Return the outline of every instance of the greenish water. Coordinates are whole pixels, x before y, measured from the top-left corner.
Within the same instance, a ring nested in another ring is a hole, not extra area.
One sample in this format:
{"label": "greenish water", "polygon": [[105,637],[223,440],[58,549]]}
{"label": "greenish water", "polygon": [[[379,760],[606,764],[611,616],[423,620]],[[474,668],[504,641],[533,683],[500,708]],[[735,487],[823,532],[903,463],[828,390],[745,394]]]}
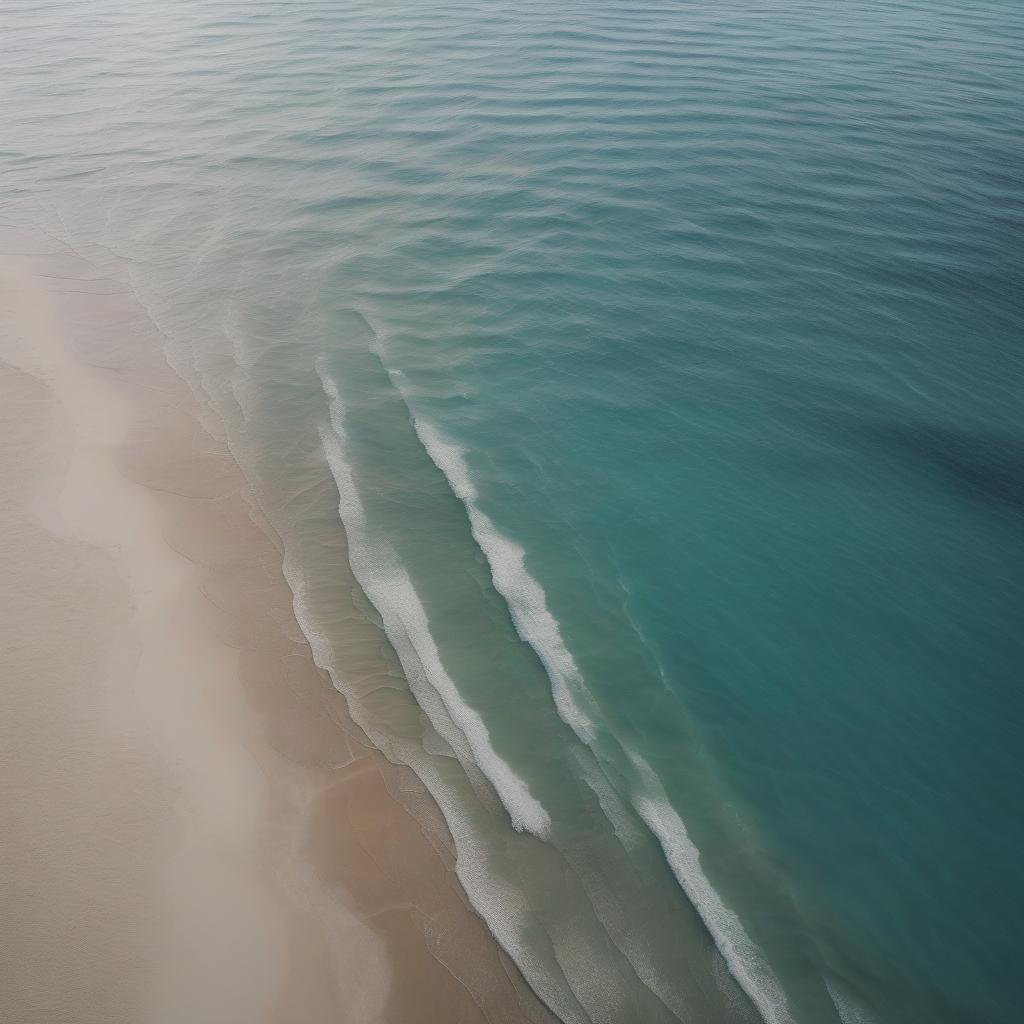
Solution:
{"label": "greenish water", "polygon": [[[421,774],[451,825],[468,894],[541,997],[566,1021],[1010,1022],[1021,1018],[1024,887],[1024,272],[1024,9],[1009,1],[727,0],[722,3],[160,3],[43,4],[8,2],[0,12],[0,221],[41,225],[103,266],[130,267],[130,283],[166,336],[170,359],[217,414],[281,538],[303,628],[374,742]],[[345,626],[333,612],[341,560],[350,563],[404,669],[383,682],[350,678],[338,653]]]}

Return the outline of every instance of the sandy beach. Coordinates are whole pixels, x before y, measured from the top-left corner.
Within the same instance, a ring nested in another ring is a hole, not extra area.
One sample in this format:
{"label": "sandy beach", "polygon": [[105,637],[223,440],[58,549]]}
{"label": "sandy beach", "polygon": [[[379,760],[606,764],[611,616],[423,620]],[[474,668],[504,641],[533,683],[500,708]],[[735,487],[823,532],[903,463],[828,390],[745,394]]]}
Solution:
{"label": "sandy beach", "polygon": [[153,329],[131,291],[43,235],[9,233],[0,249],[0,539],[6,584],[0,591],[0,670],[5,690],[0,730],[5,765],[0,792],[0,910],[6,923],[0,959],[0,1019],[32,1024],[62,1020],[135,1024],[286,1024],[550,1020],[474,912],[454,879],[450,837],[414,775],[394,767],[367,743],[313,658],[294,618],[277,548],[254,514],[244,478],[224,446],[200,424],[192,394],[165,363]]}

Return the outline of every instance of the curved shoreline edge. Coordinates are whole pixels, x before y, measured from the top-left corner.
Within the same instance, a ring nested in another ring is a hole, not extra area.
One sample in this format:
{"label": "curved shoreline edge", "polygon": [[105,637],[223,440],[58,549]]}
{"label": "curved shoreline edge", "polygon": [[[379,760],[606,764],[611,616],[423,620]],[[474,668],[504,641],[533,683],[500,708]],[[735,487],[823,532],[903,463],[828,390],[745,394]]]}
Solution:
{"label": "curved shoreline edge", "polygon": [[[119,633],[142,651],[154,630],[163,645],[111,686],[111,701],[125,698],[145,706],[138,721],[124,710],[116,727],[134,734],[173,792],[195,795],[144,808],[166,841],[145,858],[146,871],[179,870],[177,886],[188,893],[199,875],[175,860],[184,834],[200,850],[229,846],[237,857],[258,859],[258,889],[266,895],[268,940],[263,969],[248,963],[267,988],[256,1019],[291,1021],[300,1005],[306,1020],[398,1020],[427,1007],[442,1020],[551,1021],[468,904],[455,878],[445,827],[418,780],[371,748],[310,656],[308,644],[291,614],[292,595],[281,573],[280,552],[251,517],[246,482],[225,447],[199,426],[189,393],[164,361],[153,330],[130,289],[51,239],[9,231],[0,249],[23,254],[4,258],[4,278],[13,302],[31,313],[4,357],[4,371],[31,375],[62,407],[71,462],[85,452],[73,501],[64,480],[44,527],[76,534],[75,542],[104,555],[128,581],[128,621]],[[165,702],[186,699],[166,686],[190,674],[167,663],[166,651],[186,651],[201,668],[216,649],[222,672],[195,697],[192,719],[172,719]],[[188,948],[204,915],[179,899],[177,909],[131,907],[138,927]],[[196,968],[196,963],[141,957],[142,1001],[159,999]],[[216,810],[207,798],[228,755],[230,749],[249,772],[244,795],[226,791]],[[186,610],[176,619],[156,599],[161,563],[168,565],[166,600]],[[236,920],[240,950],[261,930],[240,912]],[[226,987],[194,996],[225,1000],[237,997],[237,979],[224,978]],[[143,667],[162,656],[170,676],[147,676]]]}

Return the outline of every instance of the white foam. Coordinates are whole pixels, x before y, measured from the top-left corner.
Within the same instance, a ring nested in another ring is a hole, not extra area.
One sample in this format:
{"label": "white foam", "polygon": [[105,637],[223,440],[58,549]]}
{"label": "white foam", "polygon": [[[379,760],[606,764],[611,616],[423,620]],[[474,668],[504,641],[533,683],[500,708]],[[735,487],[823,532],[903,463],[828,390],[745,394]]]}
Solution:
{"label": "white foam", "polygon": [[582,676],[571,653],[566,647],[558,622],[547,607],[545,590],[525,567],[525,550],[513,540],[501,533],[477,504],[477,495],[462,451],[457,445],[446,439],[432,426],[415,417],[412,422],[423,446],[467,510],[474,539],[488,561],[494,586],[507,604],[518,634],[538,655],[549,677],[554,701],[561,717],[585,744],[592,745],[596,734],[593,718],[582,707],[581,700],[586,699]]}
{"label": "white foam", "polygon": [[[390,633],[379,603],[385,596],[371,594],[379,567],[379,559],[367,534],[366,516],[344,449],[343,412],[336,384],[317,362],[316,368],[330,405],[331,427],[322,424],[318,427],[323,451],[336,485],[339,497],[338,509],[348,540],[350,565],[363,590],[382,616],[382,623],[403,667],[409,685],[436,732],[466,767],[472,760],[472,752],[465,739],[445,712],[436,691],[431,688],[424,668],[417,660],[415,650],[408,638],[397,629],[392,619]],[[294,585],[285,570],[295,595],[297,615],[301,615],[302,590]],[[315,657],[318,647],[311,639]]]}
{"label": "white foam", "polygon": [[838,982],[825,978],[825,984],[842,1024],[875,1024],[875,1019],[866,1009],[856,1004],[850,996],[840,989]]}
{"label": "white foam", "polygon": [[[525,550],[500,532],[478,505],[478,496],[462,449],[429,424],[413,416],[413,423],[422,444],[467,510],[474,538],[489,563],[494,586],[506,601],[520,637],[533,647],[549,675],[557,711],[584,744],[593,749],[595,734],[594,718],[583,709],[581,701],[588,699],[584,681],[573,656],[566,646],[557,621],[548,609],[544,589],[525,567]],[[684,824],[669,802],[654,771],[643,759],[625,750],[647,782],[648,794],[634,796],[632,804],[659,842],[677,880],[703,920],[734,977],[758,1009],[766,1024],[793,1024],[785,995],[759,947],[747,935],[737,915],[726,908],[700,868],[699,852],[690,839]],[[628,832],[619,836],[628,849]],[[616,815],[609,815],[615,829]]]}
{"label": "white foam", "polygon": [[[463,450],[431,425],[414,416],[412,422],[421,443],[467,511],[473,537],[488,561],[494,586],[507,603],[518,634],[537,653],[549,677],[557,711],[582,742],[592,749],[596,732],[593,717],[581,704],[589,699],[582,675],[562,636],[559,624],[548,608],[544,588],[525,568],[525,549],[500,531],[481,509]],[[632,794],[631,804],[659,842],[676,879],[703,920],[733,977],[757,1008],[765,1024],[794,1024],[785,994],[759,947],[750,939],[737,915],[724,905],[701,869],[699,853],[651,766],[641,757],[625,750],[644,780],[644,792]],[[463,704],[453,683],[441,666],[424,611],[406,574],[397,566],[382,574],[379,561],[372,579],[356,570],[359,581],[385,619],[385,626],[401,657],[402,633],[409,638],[451,716],[469,741],[474,757],[509,810],[514,826],[546,838],[550,829],[550,817],[508,765],[491,749],[485,725],[477,713]],[[339,508],[351,539],[349,519],[365,521],[347,465],[332,465],[340,491],[348,491]],[[324,390],[331,400],[335,461],[342,452],[341,408],[335,383],[323,372]],[[614,826],[618,817],[607,803],[608,793],[595,791]],[[627,850],[636,840],[627,829],[618,836]],[[329,460],[333,446],[330,436],[324,441]],[[383,608],[394,608],[392,623]],[[846,1024],[863,1024],[856,1016]]]}
{"label": "white foam", "polygon": [[614,833],[625,851],[632,852],[640,848],[644,843],[647,833],[636,821],[636,816],[629,809],[603,773],[599,763],[590,750],[575,746],[571,752],[579,773],[579,778],[594,794],[605,817],[611,824]]}
{"label": "white foam", "polygon": [[[376,607],[411,683],[423,674],[442,703],[448,721],[452,722],[468,745],[472,758],[496,791],[517,832],[525,830],[544,840],[550,835],[551,817],[508,763],[493,748],[486,725],[477,711],[464,702],[454,681],[445,670],[429,627],[428,617],[409,576],[389,546],[382,540],[371,541],[366,528],[366,517],[344,449],[345,438],[337,386],[320,365],[317,369],[331,404],[332,429],[320,428],[324,453],[339,490],[339,512],[348,534],[353,570],[361,587]],[[458,750],[458,737],[451,737],[447,722],[431,714],[430,701],[419,701],[436,729]]]}
{"label": "white foam", "polygon": [[701,869],[699,851],[690,839],[684,823],[669,801],[656,773],[641,756],[627,750],[627,754],[640,774],[644,791],[634,794],[632,804],[660,842],[672,872],[703,920],[734,977],[757,1007],[766,1024],[793,1024],[785,994],[760,949],[749,937],[737,915],[725,906]]}

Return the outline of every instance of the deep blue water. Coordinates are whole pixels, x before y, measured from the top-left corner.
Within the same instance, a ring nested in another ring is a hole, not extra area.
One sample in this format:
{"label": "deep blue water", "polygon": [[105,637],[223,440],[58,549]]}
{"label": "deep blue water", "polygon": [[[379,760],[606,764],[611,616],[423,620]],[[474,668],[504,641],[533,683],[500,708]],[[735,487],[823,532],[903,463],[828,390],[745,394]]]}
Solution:
{"label": "deep blue water", "polygon": [[[134,3],[105,0],[84,17],[76,5],[9,4],[1,15],[5,122],[0,137],[3,219],[39,223],[97,259],[117,257],[168,338],[171,357],[218,413],[287,548],[303,624],[370,737],[422,775],[454,828],[466,890],[537,991],[565,1021],[749,1020],[919,1023],[1008,1022],[1024,1016],[1024,808],[1024,7],[1001,0],[666,3]],[[342,629],[330,616],[342,558],[373,603],[429,725],[412,730],[387,701],[346,681]]]}

